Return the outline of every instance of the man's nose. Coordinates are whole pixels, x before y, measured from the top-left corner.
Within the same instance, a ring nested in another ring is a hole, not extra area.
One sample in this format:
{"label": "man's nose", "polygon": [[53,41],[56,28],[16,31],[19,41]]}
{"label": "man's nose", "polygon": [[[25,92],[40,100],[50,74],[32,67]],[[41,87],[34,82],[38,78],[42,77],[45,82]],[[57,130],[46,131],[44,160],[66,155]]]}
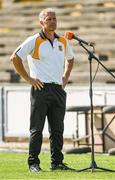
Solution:
{"label": "man's nose", "polygon": [[55,19],[51,19],[51,22],[56,22],[56,20]]}

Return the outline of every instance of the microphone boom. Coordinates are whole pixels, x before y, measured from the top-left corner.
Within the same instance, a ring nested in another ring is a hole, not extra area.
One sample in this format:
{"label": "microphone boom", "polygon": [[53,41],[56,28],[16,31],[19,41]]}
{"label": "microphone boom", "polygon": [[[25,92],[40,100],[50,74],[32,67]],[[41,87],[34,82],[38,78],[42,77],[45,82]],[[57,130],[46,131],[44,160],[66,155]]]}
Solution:
{"label": "microphone boom", "polygon": [[80,43],[83,43],[89,46],[94,46],[94,43],[92,42],[87,42],[79,38],[75,35],[74,34],[73,32],[66,32],[63,34],[65,35],[63,36],[69,40],[75,39],[76,40]]}

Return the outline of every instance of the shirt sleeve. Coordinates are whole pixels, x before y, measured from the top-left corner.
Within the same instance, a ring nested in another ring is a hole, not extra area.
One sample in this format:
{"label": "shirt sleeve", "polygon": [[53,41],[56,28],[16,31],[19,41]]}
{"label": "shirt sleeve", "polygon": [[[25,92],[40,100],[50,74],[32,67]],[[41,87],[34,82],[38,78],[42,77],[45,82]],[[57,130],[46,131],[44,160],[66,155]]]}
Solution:
{"label": "shirt sleeve", "polygon": [[66,55],[65,55],[67,60],[72,60],[70,59],[74,58],[74,54],[71,46],[70,45],[69,41],[66,39],[67,43],[66,48]]}
{"label": "shirt sleeve", "polygon": [[27,60],[27,56],[33,52],[35,42],[35,38],[30,37],[26,39],[15,51],[15,52],[23,61]]}

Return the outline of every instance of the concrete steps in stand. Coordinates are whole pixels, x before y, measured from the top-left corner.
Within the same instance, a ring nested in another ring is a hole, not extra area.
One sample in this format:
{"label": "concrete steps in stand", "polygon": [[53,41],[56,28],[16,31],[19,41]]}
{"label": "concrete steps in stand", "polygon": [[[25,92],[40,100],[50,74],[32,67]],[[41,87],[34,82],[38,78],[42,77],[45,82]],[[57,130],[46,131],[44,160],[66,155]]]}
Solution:
{"label": "concrete steps in stand", "polygon": [[[95,42],[96,55],[105,66],[113,72],[114,72],[115,62],[115,16],[115,0],[107,1],[109,0],[93,0],[95,1],[89,0],[86,1],[82,0],[70,0],[72,1],[66,0],[52,0],[54,1],[48,0],[41,0],[37,1],[21,2],[23,1],[17,3],[11,0],[4,0],[3,7],[0,11],[0,69],[0,73],[3,73],[0,77],[0,82],[3,82],[3,78],[4,80],[10,82],[9,77],[11,77],[11,73],[12,67],[9,60],[12,53],[18,45],[22,42],[29,36],[39,32],[41,28],[38,22],[38,15],[41,10],[50,6],[51,7],[55,8],[57,13],[58,25],[57,33],[63,36],[65,31],[71,31],[80,38],[85,40],[89,42]],[[87,54],[82,47],[78,45],[77,41],[73,40],[69,42],[72,46],[75,56],[75,64],[70,79],[74,83],[80,84],[83,83],[87,83],[89,72],[89,63],[87,59]],[[109,82],[114,83],[114,81],[106,75],[102,67],[99,65],[98,76],[96,77],[96,81],[102,83],[107,83]],[[97,67],[97,62],[93,61],[93,71],[94,73]],[[21,83],[23,80],[18,81]],[[27,68],[27,62],[26,65]]]}

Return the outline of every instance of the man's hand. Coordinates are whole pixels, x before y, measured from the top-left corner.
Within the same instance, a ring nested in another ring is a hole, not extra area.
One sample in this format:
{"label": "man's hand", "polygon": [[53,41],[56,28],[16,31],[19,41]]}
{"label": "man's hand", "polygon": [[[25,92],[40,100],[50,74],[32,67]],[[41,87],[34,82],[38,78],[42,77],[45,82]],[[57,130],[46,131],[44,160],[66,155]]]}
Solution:
{"label": "man's hand", "polygon": [[44,83],[42,82],[38,79],[36,79],[29,77],[28,82],[33,86],[35,90],[37,89],[41,90],[44,86]]}

